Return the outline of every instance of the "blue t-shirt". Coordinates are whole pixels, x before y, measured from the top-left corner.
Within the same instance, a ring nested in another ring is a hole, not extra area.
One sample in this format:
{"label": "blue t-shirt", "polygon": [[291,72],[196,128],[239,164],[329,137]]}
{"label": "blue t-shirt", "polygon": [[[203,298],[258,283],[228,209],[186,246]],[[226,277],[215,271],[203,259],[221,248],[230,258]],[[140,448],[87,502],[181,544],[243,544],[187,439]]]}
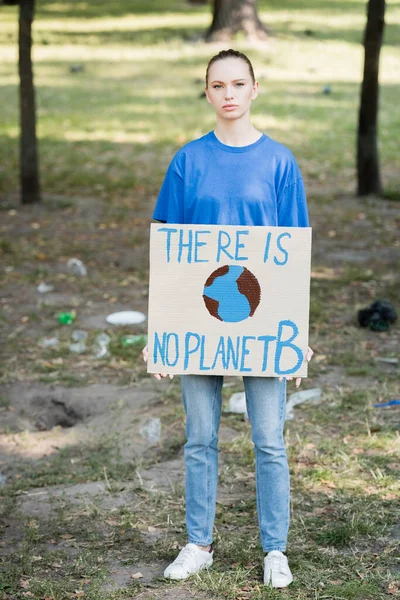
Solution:
{"label": "blue t-shirt", "polygon": [[152,219],[169,223],[190,224],[209,224],[300,227],[309,227],[308,213],[303,180],[295,158],[289,149],[264,134],[254,143],[239,147],[224,144],[216,136],[213,130],[205,135],[186,144],[176,152],[169,166],[159,194]]}

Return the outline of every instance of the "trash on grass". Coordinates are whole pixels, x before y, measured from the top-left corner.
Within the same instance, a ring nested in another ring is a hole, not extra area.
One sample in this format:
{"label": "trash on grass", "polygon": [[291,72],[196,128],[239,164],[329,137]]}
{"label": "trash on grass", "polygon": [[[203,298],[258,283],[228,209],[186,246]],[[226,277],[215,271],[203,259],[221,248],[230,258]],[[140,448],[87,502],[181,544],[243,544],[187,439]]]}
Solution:
{"label": "trash on grass", "polygon": [[116,325],[128,325],[139,324],[145,321],[147,317],[143,313],[136,311],[122,311],[116,312],[111,314],[106,317],[106,321],[111,324]]}
{"label": "trash on grass", "polygon": [[381,362],[389,364],[398,364],[398,362],[399,362],[397,358],[385,357],[375,357],[375,360]]}
{"label": "trash on grass", "polygon": [[160,441],[161,431],[161,422],[159,418],[151,418],[144,422],[140,430],[140,434],[151,444],[156,444]]}
{"label": "trash on grass", "polygon": [[42,338],[39,342],[39,346],[46,348],[56,347],[59,343],[59,339],[57,337],[53,337],[51,338]]}
{"label": "trash on grass", "polygon": [[58,320],[60,324],[71,325],[74,320],[76,316],[75,310],[70,312],[62,312],[58,314]]}
{"label": "trash on grass", "polygon": [[377,300],[367,307],[358,311],[358,322],[361,327],[368,327],[374,331],[388,331],[390,324],[394,323],[397,319],[396,309],[390,301],[386,300]]}
{"label": "trash on grass", "polygon": [[46,284],[45,282],[42,282],[38,285],[37,290],[38,292],[43,294],[46,293],[50,292],[54,290],[54,286],[50,284]]}
{"label": "trash on grass", "polygon": [[307,401],[312,401],[313,404],[318,404],[320,401],[322,392],[321,388],[311,388],[311,389],[299,391],[290,395],[288,400],[286,404],[286,420],[290,420],[294,419],[293,407],[299,404],[303,403]]}
{"label": "trash on grass", "polygon": [[232,395],[229,401],[228,412],[242,414],[244,415],[245,419],[249,419],[246,404],[246,399],[245,392],[237,392]]}
{"label": "trash on grass", "polygon": [[87,348],[86,344],[82,341],[71,344],[70,344],[69,349],[72,353],[73,352],[80,354],[86,352]]}
{"label": "trash on grass", "polygon": [[104,358],[109,356],[108,345],[112,339],[105,333],[100,333],[96,338],[93,345],[95,358]]}
{"label": "trash on grass", "polygon": [[121,338],[121,340],[122,346],[125,347],[139,345],[146,345],[148,340],[147,335],[126,335]]}
{"label": "trash on grass", "polygon": [[70,258],[67,263],[67,267],[72,274],[82,276],[86,276],[87,274],[87,269],[83,262],[79,259],[75,258]]}
{"label": "trash on grass", "polygon": [[73,341],[78,342],[82,342],[87,340],[88,334],[86,331],[82,330],[74,330],[71,335]]}
{"label": "trash on grass", "polygon": [[0,485],[4,485],[6,483],[7,477],[1,473],[0,474]]}
{"label": "trash on grass", "polygon": [[373,406],[378,408],[387,407],[391,406],[400,405],[400,399],[393,399],[388,402],[382,403],[373,404]]}

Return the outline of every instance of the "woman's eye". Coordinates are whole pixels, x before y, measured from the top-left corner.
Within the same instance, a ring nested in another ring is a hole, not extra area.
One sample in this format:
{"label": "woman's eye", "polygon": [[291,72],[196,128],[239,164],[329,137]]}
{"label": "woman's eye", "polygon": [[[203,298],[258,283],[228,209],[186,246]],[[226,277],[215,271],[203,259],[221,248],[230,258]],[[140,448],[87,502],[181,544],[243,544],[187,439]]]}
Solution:
{"label": "woman's eye", "polygon": [[[216,84],[212,87],[215,89],[222,87],[221,85],[217,84]],[[237,86],[241,86],[239,87],[245,86],[243,85],[245,84],[240,82],[235,85]]]}

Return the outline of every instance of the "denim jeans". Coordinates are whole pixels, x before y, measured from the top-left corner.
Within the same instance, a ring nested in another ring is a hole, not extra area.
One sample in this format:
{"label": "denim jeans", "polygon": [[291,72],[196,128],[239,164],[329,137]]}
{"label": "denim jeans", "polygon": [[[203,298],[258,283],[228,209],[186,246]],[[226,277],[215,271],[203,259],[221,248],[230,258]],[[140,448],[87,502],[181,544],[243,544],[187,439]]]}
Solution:
{"label": "denim jeans", "polygon": [[[283,435],[286,405],[286,379],[279,382],[279,378],[243,376],[246,397],[247,409],[251,425],[256,465],[256,495],[261,544],[264,552],[275,550],[285,551],[290,517],[290,482],[289,469]],[[221,396],[223,376],[215,375],[181,375],[182,398],[186,414],[186,432],[187,442],[184,447],[184,455],[186,470],[186,524],[189,542],[204,546],[211,544],[215,513],[218,476],[218,434],[222,400]]]}

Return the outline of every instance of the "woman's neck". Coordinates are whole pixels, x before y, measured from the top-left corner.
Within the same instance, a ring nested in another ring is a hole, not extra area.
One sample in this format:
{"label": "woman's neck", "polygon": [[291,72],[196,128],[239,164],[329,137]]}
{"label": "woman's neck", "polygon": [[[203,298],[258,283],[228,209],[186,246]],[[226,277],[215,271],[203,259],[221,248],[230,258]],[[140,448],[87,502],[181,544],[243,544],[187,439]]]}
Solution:
{"label": "woman's neck", "polygon": [[232,146],[243,146],[251,144],[258,140],[262,134],[262,133],[255,128],[250,122],[242,122],[238,120],[229,122],[217,120],[217,123],[214,129],[214,132],[217,138],[224,144]]}

